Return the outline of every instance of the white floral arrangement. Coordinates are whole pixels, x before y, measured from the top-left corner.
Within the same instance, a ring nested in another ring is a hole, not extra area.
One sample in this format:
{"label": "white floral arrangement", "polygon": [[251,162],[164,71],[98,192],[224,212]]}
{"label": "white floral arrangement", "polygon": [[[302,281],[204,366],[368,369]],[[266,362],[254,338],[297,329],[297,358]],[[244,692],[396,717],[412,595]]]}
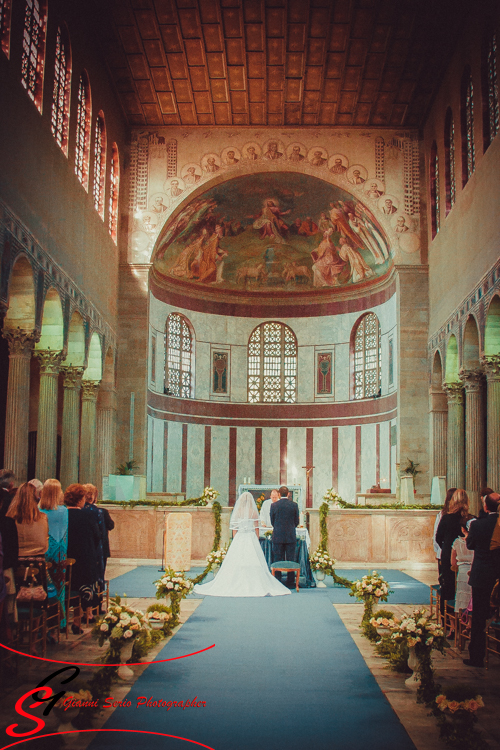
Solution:
{"label": "white floral arrangement", "polygon": [[140,633],[149,630],[147,617],[140,610],[136,610],[121,601],[120,597],[116,596],[115,598],[111,598],[109,607],[104,617],[99,620],[94,627],[93,632],[98,638],[100,647],[108,639],[114,646],[125,643],[136,638]]}
{"label": "white floral arrangement", "polygon": [[188,594],[189,594],[193,587],[193,582],[185,578],[182,573],[177,573],[171,569],[167,568],[164,575],[158,580],[154,582],[157,590],[157,598],[173,595],[177,597],[182,598]]}
{"label": "white floral arrangement", "polygon": [[215,500],[216,500],[220,493],[212,487],[205,487],[199,501],[198,505],[212,505]]}
{"label": "white floral arrangement", "polygon": [[212,551],[207,555],[206,559],[207,563],[211,566],[220,566],[225,558],[228,549],[227,544],[225,547]]}
{"label": "white floral arrangement", "polygon": [[328,503],[335,507],[341,507],[342,501],[343,503],[341,496],[332,488],[328,489],[323,497],[323,500]]}
{"label": "white floral arrangement", "polygon": [[408,615],[399,620],[394,617],[394,623],[389,626],[392,631],[391,639],[398,643],[405,641],[409,647],[415,647],[419,648],[426,647],[442,651],[446,643],[444,632],[442,628],[435,623],[431,621],[426,609],[422,608],[413,610],[412,615]]}
{"label": "white floral arrangement", "polygon": [[369,598],[377,598],[382,601],[386,601],[390,592],[388,583],[385,580],[375,569],[370,575],[366,575],[352,583],[351,587],[350,596],[354,596],[359,600],[365,600]]}
{"label": "white floral arrangement", "polygon": [[334,569],[336,561],[332,558],[330,556],[328,552],[320,548],[318,548],[313,555],[310,555],[310,561],[311,567],[313,571],[323,571],[328,574]]}

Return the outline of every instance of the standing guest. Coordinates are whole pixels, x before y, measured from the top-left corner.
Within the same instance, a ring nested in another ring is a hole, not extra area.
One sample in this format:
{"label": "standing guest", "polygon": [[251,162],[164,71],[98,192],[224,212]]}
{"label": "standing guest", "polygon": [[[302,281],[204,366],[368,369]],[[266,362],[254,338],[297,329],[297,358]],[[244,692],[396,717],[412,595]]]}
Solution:
{"label": "standing guest", "polygon": [[469,645],[469,659],[462,660],[466,665],[480,668],[484,667],[484,658],[486,650],[486,621],[489,615],[489,607],[490,597],[498,572],[496,562],[490,548],[491,539],[498,519],[498,508],[500,501],[500,495],[496,493],[490,493],[483,500],[484,517],[479,518],[470,524],[468,537],[466,542],[468,549],[475,551],[469,579],[469,583],[472,589],[472,606],[471,637]]}
{"label": "standing guest", "polygon": [[35,489],[35,490],[37,501],[39,501],[41,496],[41,492],[43,487],[43,484],[39,479],[35,478],[30,480],[29,481],[28,483],[32,485]]}
{"label": "standing guest", "polygon": [[446,494],[445,500],[442,509],[437,513],[434,527],[433,540],[433,545],[436,557],[438,564],[438,569],[439,581],[441,574],[441,547],[437,544],[436,539],[436,535],[439,524],[441,520],[449,511],[449,507],[451,499],[457,488],[449,488]]}
{"label": "standing guest", "polygon": [[466,543],[468,532],[466,519],[461,519],[461,536],[457,537],[453,543],[451,555],[451,567],[453,571],[457,572],[455,604],[455,613],[468,608],[472,592],[469,582],[469,574],[474,557],[474,552],[468,549]]}
{"label": "standing guest", "polygon": [[483,518],[487,516],[487,513],[485,513],[483,505],[483,501],[486,496],[495,492],[494,490],[488,487],[484,487],[479,491],[480,503],[480,509],[478,514],[478,518]]}
{"label": "standing guest", "polygon": [[[81,512],[85,505],[86,491],[82,484],[71,484],[66,490],[64,497],[64,503],[68,510],[68,535],[67,556],[75,560],[72,570],[72,590],[78,591],[84,609],[97,606],[99,589],[98,584],[98,549],[100,541],[99,526],[93,514]],[[72,631],[74,635],[83,633],[81,626],[81,606],[75,609]]]}
{"label": "standing guest", "polygon": [[446,601],[454,598],[455,594],[455,575],[451,568],[451,550],[455,539],[461,535],[461,524],[463,518],[466,521],[472,518],[468,511],[469,507],[469,499],[467,493],[462,489],[457,489],[454,493],[451,499],[448,513],[441,518],[436,534],[436,541],[441,549],[441,612],[443,615]]}
{"label": "standing guest", "polygon": [[93,484],[85,484],[84,487],[86,491],[86,503],[83,510],[93,513],[97,519],[101,536],[102,566],[102,590],[104,590],[104,585],[105,571],[107,560],[110,556],[109,537],[109,531],[114,529],[114,521],[112,520],[108,510],[97,505],[98,490]]}
{"label": "standing guest", "polygon": [[19,487],[7,513],[7,517],[14,519],[17,528],[19,547],[19,558],[43,556],[48,550],[48,525],[47,516],[38,510],[35,489],[30,483],[24,483]]}
{"label": "standing guest", "polygon": [[[280,498],[277,502],[272,504],[270,511],[270,518],[273,529],[273,554],[274,562],[283,560],[294,562],[296,561],[296,528],[299,524],[299,514],[298,505],[293,501],[289,499],[289,492],[287,486],[281,486],[279,489]],[[287,584],[292,586],[294,574],[291,572],[287,574]],[[281,572],[277,571],[276,577],[281,581]]]}
{"label": "standing guest", "polygon": [[6,469],[0,470],[0,515],[4,517],[8,510],[16,492],[15,485],[15,476],[13,472]]}
{"label": "standing guest", "polygon": [[65,583],[66,571],[62,564],[67,559],[68,529],[68,510],[63,504],[64,495],[59,481],[55,479],[47,479],[43,486],[39,506],[40,510],[47,515],[48,522],[49,544],[45,559],[53,564],[49,571],[48,594],[49,598],[58,598],[61,610],[61,629],[66,627],[65,596]]}

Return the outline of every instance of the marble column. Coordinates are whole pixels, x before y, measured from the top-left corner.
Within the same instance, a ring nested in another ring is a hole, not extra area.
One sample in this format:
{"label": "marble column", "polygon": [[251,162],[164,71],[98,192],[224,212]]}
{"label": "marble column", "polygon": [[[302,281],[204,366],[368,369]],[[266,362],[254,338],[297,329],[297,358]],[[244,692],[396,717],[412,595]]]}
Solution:
{"label": "marble column", "polygon": [[447,431],[448,411],[446,393],[431,388],[430,393],[430,429],[432,460],[431,464],[432,472],[432,477],[437,476],[446,476],[447,456]]}
{"label": "marble column", "polygon": [[99,491],[101,495],[102,481],[102,477],[114,472],[115,468],[116,417],[116,393],[114,389],[104,390],[101,385],[101,389],[97,413],[97,478]]}
{"label": "marble column", "polygon": [[4,330],[2,334],[7,340],[9,345],[9,371],[7,392],[4,461],[4,467],[13,471],[19,484],[26,481],[27,476],[29,419],[30,377],[30,362],[35,343],[41,338],[38,331],[17,328]]}
{"label": "marble column", "polygon": [[486,375],[487,389],[487,479],[486,484],[497,492],[500,492],[500,354],[483,357],[482,361],[483,369]]}
{"label": "marble column", "polygon": [[61,368],[63,372],[63,407],[62,430],[61,461],[61,475],[60,480],[64,490],[71,484],[78,482],[79,474],[79,452],[80,430],[80,393],[83,373],[85,368],[81,367],[67,366]]}
{"label": "marble column", "polygon": [[477,516],[479,509],[479,492],[485,481],[485,431],[482,388],[483,382],[483,373],[479,370],[469,370],[462,368],[459,374],[465,388],[465,486],[470,502],[470,512]]}
{"label": "marble column", "polygon": [[96,410],[97,399],[100,381],[83,380],[82,383],[82,401],[81,424],[80,449],[80,467],[79,478],[81,483],[90,483],[95,484],[97,475],[96,458]]}
{"label": "marble column", "polygon": [[38,412],[36,466],[35,474],[42,482],[50,478],[55,478],[56,472],[57,437],[58,378],[63,355],[62,351],[40,350],[34,353],[40,363],[40,386]]}
{"label": "marble column", "polygon": [[447,487],[452,487],[463,488],[465,484],[464,415],[464,393],[462,383],[444,383],[443,388],[446,392],[448,407],[447,442]]}

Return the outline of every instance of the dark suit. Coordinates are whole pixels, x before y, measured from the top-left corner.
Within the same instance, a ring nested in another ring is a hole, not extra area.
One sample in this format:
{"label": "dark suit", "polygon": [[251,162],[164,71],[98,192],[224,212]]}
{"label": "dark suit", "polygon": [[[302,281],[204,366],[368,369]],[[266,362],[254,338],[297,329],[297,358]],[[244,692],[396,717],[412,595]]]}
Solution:
{"label": "dark suit", "polygon": [[[297,504],[293,501],[283,496],[280,500],[272,504],[270,510],[270,518],[273,529],[273,562],[285,560],[295,562],[296,538],[296,534],[295,530],[299,523],[299,512]],[[292,583],[293,579],[293,574],[287,574],[287,581]],[[281,581],[281,573],[277,571],[275,576]]]}
{"label": "dark suit", "polygon": [[498,513],[491,513],[470,523],[469,532],[466,543],[468,549],[474,550],[474,557],[469,578],[469,583],[472,589],[472,607],[471,638],[469,646],[470,660],[478,665],[483,663],[486,649],[486,640],[485,631],[486,623],[489,613],[489,602],[492,589],[498,574],[495,558],[489,550],[491,538],[498,518]]}

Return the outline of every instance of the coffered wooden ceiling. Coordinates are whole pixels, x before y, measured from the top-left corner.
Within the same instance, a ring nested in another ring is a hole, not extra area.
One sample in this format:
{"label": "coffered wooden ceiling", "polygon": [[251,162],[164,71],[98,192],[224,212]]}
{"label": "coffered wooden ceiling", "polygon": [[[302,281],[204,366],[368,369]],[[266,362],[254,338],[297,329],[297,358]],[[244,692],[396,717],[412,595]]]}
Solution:
{"label": "coffered wooden ceiling", "polygon": [[105,43],[105,58],[130,125],[220,125],[225,126],[256,125],[289,126],[310,125],[415,127],[422,124],[445,65],[451,53],[462,14],[460,2],[449,0],[119,0],[111,3]]}

